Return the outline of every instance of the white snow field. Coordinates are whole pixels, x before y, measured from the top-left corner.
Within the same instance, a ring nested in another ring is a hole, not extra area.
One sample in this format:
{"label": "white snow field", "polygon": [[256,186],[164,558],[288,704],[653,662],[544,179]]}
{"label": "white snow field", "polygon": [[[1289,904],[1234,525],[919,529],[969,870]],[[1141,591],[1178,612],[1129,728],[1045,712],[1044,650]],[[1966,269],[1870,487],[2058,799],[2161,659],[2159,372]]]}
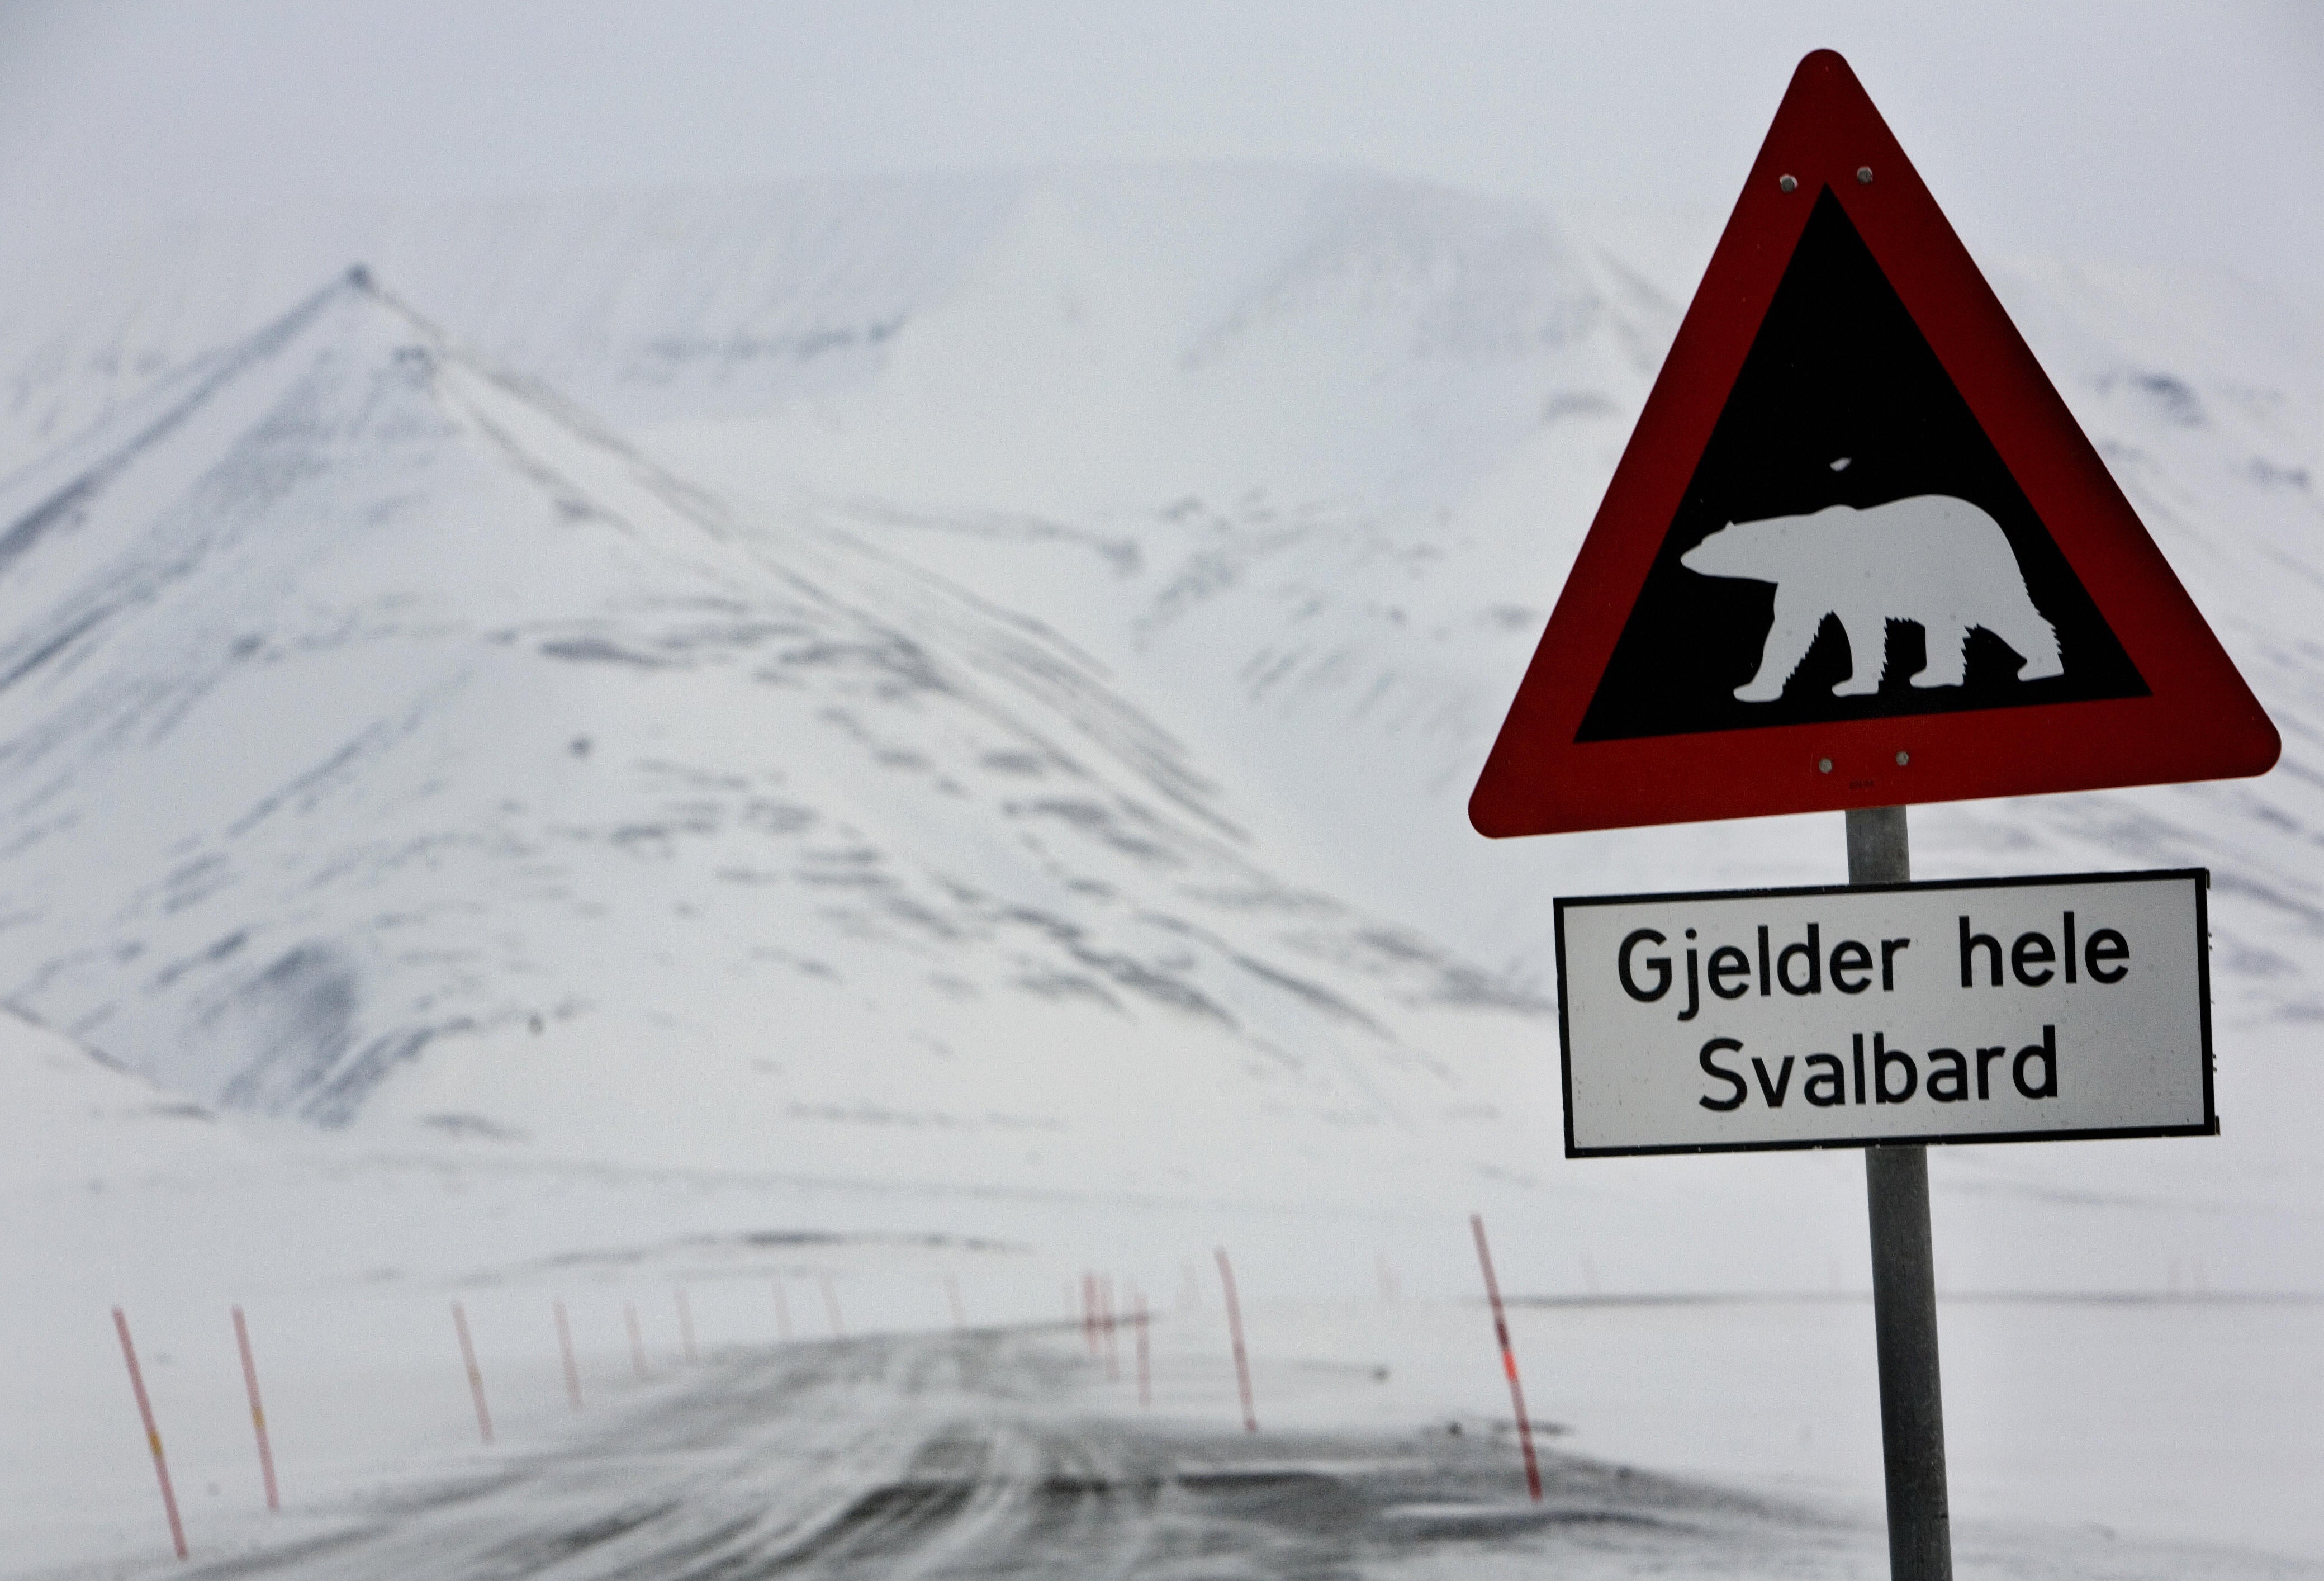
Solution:
{"label": "white snow field", "polygon": [[[137,1335],[199,1573],[364,1576],[1879,1574],[1885,1561],[1860,1170],[1852,1153],[1577,1162],[1561,1159],[1549,900],[1556,894],[1838,879],[1834,816],[1489,844],[1468,831],[1462,803],[1712,238],[1649,216],[1548,217],[1360,172],[1214,166],[949,177],[278,216],[11,254],[0,355],[0,1165],[13,1378],[0,1418],[0,1576],[100,1576],[175,1569],[109,1313]],[[2261,781],[1923,809],[1912,826],[1921,876],[2209,865],[2220,1138],[1936,1150],[1931,1157],[1957,1546],[1964,1576],[2290,1576],[2324,1572],[2324,1179],[2312,1134],[2324,1003],[2324,659],[2311,616],[2324,582],[2324,334],[2316,306],[2225,279],[1988,260],[2011,310],[2283,733],[2284,763]],[[1157,1313],[1155,1408],[1062,1320],[1085,1270],[1139,1284]],[[1526,1505],[1465,1220],[1489,1224],[1552,1489]],[[1250,1327],[1263,1431],[1240,1433],[1212,1248],[1231,1249]],[[285,1497],[263,1511],[228,1309],[249,1313]],[[481,1444],[448,1307],[474,1324],[497,1438]],[[552,1321],[571,1315],[586,1404],[569,1407]]]}

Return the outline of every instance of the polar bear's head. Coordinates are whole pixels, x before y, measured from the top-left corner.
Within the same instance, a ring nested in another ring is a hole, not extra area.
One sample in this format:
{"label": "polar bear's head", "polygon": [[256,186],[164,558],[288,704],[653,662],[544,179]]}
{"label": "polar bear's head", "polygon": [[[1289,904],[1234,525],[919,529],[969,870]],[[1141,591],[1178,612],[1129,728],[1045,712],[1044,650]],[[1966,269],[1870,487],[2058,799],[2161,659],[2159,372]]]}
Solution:
{"label": "polar bear's head", "polygon": [[1788,515],[1730,523],[1712,532],[1680,557],[1681,564],[1700,575],[1779,583],[1801,571],[1803,559],[1815,557],[1819,520],[1839,513],[1853,517],[1855,511],[1841,504],[1810,515]]}
{"label": "polar bear's head", "polygon": [[1776,548],[1778,535],[1770,529],[1779,529],[1785,519],[1738,523],[1732,522],[1712,532],[1680,557],[1682,566],[1701,575],[1776,582],[1782,575],[1777,563],[1784,557],[1769,552]]}

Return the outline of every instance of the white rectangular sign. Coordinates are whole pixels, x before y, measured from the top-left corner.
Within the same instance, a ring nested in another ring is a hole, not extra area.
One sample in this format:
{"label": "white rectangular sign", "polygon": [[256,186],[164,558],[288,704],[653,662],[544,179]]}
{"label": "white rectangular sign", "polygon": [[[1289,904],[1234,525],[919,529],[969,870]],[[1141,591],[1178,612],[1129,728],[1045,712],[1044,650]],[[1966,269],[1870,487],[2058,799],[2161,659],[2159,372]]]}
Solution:
{"label": "white rectangular sign", "polygon": [[2214,1134],[2204,869],[1874,886],[1566,899],[1555,901],[1567,1156],[2082,1137]]}

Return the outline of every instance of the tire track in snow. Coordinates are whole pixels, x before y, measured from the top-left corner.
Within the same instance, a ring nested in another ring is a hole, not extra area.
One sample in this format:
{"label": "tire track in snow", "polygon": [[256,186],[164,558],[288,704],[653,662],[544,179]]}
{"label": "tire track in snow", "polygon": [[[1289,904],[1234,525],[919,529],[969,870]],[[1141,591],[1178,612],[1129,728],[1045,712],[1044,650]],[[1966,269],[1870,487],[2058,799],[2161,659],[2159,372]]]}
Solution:
{"label": "tire track in snow", "polygon": [[[1070,1332],[993,1331],[957,1336],[881,1336],[788,1347],[715,1361],[691,1388],[622,1412],[598,1437],[466,1482],[349,1505],[331,1534],[163,1573],[220,1581],[293,1576],[311,1581],[857,1581],[912,1576],[1028,1581],[1218,1581],[1236,1577],[1591,1577],[1653,1575],[1840,1577],[1879,1573],[1886,1547],[1877,1524],[1565,1455],[1545,1459],[1545,1502],[1526,1502],[1508,1446],[1490,1431],[1247,1435],[1106,1410],[1095,1368],[1075,1354]],[[2255,1576],[2324,1571],[2254,1556],[2148,1548],[2061,1531],[1958,1534],[1959,1558],[1970,1572],[2042,1576]]]}

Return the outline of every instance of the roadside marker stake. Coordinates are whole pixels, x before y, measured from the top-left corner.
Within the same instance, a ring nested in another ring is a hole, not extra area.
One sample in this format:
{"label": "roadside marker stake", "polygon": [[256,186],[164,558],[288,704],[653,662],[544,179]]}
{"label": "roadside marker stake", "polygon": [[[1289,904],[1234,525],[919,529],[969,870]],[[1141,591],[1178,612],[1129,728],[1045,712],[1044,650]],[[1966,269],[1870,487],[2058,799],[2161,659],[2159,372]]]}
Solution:
{"label": "roadside marker stake", "polygon": [[1130,1293],[1135,1330],[1136,1359],[1139,1398],[1141,1407],[1151,1408],[1150,1367],[1147,1308],[1143,1295],[1133,1285]]}
{"label": "roadside marker stake", "polygon": [[683,1285],[674,1287],[675,1304],[680,1330],[682,1353],[686,1364],[692,1364],[697,1361],[697,1354],[688,1299]]}
{"label": "roadside marker stake", "polygon": [[949,1303],[953,1323],[955,1331],[964,1330],[966,1327],[964,1308],[957,1279],[953,1273],[947,1271],[943,1276],[943,1281]]}
{"label": "roadside marker stake", "polygon": [[827,1271],[818,1275],[822,1293],[831,1333],[834,1337],[844,1337],[845,1330],[841,1309],[833,1280]]}
{"label": "roadside marker stake", "polygon": [[1215,1251],[1229,1321],[1240,1395],[1246,1431],[1254,1434],[1259,1430],[1234,1276],[1225,1248],[1218,1247]]}
{"label": "roadside marker stake", "polygon": [[243,1308],[236,1304],[231,1310],[251,1412],[269,1512],[280,1512],[277,1484],[254,1356]]}
{"label": "roadside marker stake", "polygon": [[1112,1278],[1110,1274],[1100,1276],[1097,1282],[1100,1318],[1107,1377],[1109,1381],[1119,1381],[1118,1346]]}
{"label": "roadside marker stake", "polygon": [[792,1321],[783,1281],[780,1276],[774,1276],[771,1281],[779,1339],[788,1344],[793,1337]]}
{"label": "roadside marker stake", "polygon": [[159,1482],[161,1496],[177,1558],[182,1561],[189,1555],[161,1439],[123,1309],[116,1306],[112,1312]]}
{"label": "roadside marker stake", "polygon": [[583,1395],[564,1302],[560,1299],[554,1301],[554,1317],[559,1342],[565,1380],[571,1409],[577,1412],[583,1409]]}
{"label": "roadside marker stake", "polygon": [[641,1382],[648,1381],[650,1374],[637,1311],[633,1302],[624,1302],[625,1321],[637,1379]]}
{"label": "roadside marker stake", "polygon": [[1540,1502],[1544,1495],[1517,1367],[1508,1333],[1501,1295],[1499,1289],[1480,1214],[1472,1213],[1471,1222],[1492,1314],[1498,1344],[1511,1394],[1529,1495],[1533,1502]]}
{"label": "roadside marker stake", "polygon": [[493,1442],[493,1434],[482,1377],[463,1306],[456,1300],[452,1305],[452,1311],[471,1389],[483,1442],[488,1446]]}

